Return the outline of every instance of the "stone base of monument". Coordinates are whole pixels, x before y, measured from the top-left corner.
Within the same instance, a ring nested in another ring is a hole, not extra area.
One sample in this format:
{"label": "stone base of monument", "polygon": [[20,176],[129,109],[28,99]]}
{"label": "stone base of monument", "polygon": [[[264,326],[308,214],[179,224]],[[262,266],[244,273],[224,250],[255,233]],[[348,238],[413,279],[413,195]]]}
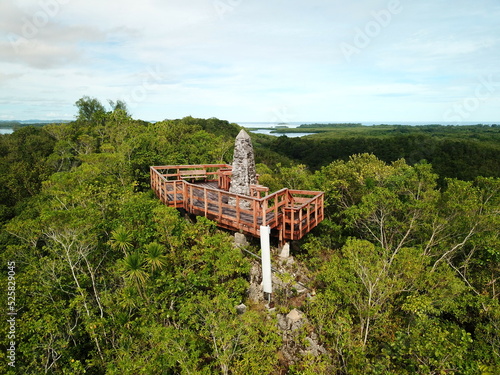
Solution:
{"label": "stone base of monument", "polygon": [[[239,208],[241,209],[250,210],[251,208],[251,202],[247,200],[241,199],[239,201]],[[235,206],[237,205],[237,200],[234,198],[229,198],[228,203],[228,205]]]}

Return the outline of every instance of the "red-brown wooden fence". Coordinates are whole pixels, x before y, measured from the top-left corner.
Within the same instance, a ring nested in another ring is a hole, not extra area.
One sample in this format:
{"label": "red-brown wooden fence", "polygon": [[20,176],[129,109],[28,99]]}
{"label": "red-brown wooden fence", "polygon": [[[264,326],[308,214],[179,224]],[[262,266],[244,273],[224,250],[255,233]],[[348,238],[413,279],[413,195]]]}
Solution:
{"label": "red-brown wooden fence", "polygon": [[[252,185],[253,196],[247,196],[230,193],[229,189],[231,178],[231,166],[224,164],[211,164],[209,165],[188,165],[154,166],[150,168],[151,176],[151,187],[161,201],[168,206],[185,209],[189,213],[206,217],[216,222],[219,226],[230,230],[243,232],[255,236],[260,237],[260,226],[270,226],[281,241],[290,240],[299,240],[321,222],[324,217],[324,193],[317,191],[294,190],[285,188],[267,195],[268,189],[260,185]],[[267,194],[262,197],[261,193]]]}

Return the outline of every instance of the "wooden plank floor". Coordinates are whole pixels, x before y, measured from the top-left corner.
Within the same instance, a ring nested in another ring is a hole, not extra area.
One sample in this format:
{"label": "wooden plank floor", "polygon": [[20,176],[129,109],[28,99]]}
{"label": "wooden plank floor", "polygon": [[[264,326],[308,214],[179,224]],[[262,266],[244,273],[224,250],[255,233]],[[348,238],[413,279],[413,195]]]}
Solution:
{"label": "wooden plank floor", "polygon": [[[195,192],[193,202],[190,201],[190,197],[188,197],[188,203],[192,208],[201,212],[205,212],[205,205],[207,206],[208,214],[219,211],[219,206],[215,203],[218,199],[218,193],[211,190],[207,190],[207,196],[209,203],[205,203],[205,196],[201,194],[202,190],[195,190]],[[222,212],[224,216],[228,216],[236,220],[237,218],[237,211],[234,203],[234,208],[225,206],[225,205],[229,205],[229,196],[225,195],[222,195],[222,202],[224,205],[222,208]],[[240,212],[239,223],[244,223],[248,225],[254,225],[254,220],[253,215],[244,212]],[[217,190],[224,194],[226,191],[218,189],[217,182],[213,182],[202,182],[196,183],[196,186],[204,187]],[[267,225],[274,226],[270,223],[277,223],[276,218],[274,212],[271,212],[266,215]],[[258,216],[257,225],[262,225],[262,218]],[[235,222],[235,229],[239,224]],[[249,199],[247,202],[251,202]]]}
{"label": "wooden plank floor", "polygon": [[[205,216],[210,219],[222,224],[225,228],[237,231],[243,229],[252,234],[258,234],[258,229],[262,224],[262,218],[259,214],[255,224],[253,215],[241,211],[238,219],[236,207],[228,207],[229,203],[229,197],[225,190],[218,189],[216,181],[195,182],[196,187],[207,188],[206,193],[207,200],[205,200],[204,190],[196,188],[193,192],[193,196],[184,198],[182,191],[177,192],[177,200],[184,202],[184,205],[188,212],[196,215]],[[276,215],[275,212],[269,212],[266,216],[266,224],[275,229],[282,221],[283,214]],[[167,198],[169,202],[173,202],[175,198],[173,193],[174,185],[167,184],[166,188],[168,193]],[[287,237],[291,236],[291,232],[298,232],[300,227],[300,223],[295,222],[292,228],[286,227]],[[219,205],[213,202],[218,201],[219,191],[222,195],[222,200],[223,206],[221,211]],[[309,218],[305,215],[302,221],[302,225],[306,226]],[[222,221],[219,216],[220,211],[226,219]],[[226,220],[229,216],[232,220]],[[317,225],[315,222],[313,227]]]}
{"label": "wooden plank floor", "polygon": [[[258,235],[259,229],[263,222],[261,215],[255,212],[247,213],[239,209],[239,218],[235,203],[233,209],[229,202],[230,198],[227,191],[219,189],[216,181],[202,181],[191,183],[200,189],[193,189],[192,196],[183,197],[184,192],[178,190],[176,195],[174,195],[174,184],[167,184],[165,187],[167,191],[166,196],[169,204],[175,200],[182,201],[185,209],[192,214],[203,216],[222,224],[225,228],[237,231],[242,229],[254,235]],[[273,212],[269,212],[266,216],[266,224],[273,228],[277,226],[280,222],[281,213],[277,215]],[[218,207],[219,195],[221,195],[222,207]],[[254,215],[258,216],[254,221]],[[251,200],[246,201],[251,203]]]}

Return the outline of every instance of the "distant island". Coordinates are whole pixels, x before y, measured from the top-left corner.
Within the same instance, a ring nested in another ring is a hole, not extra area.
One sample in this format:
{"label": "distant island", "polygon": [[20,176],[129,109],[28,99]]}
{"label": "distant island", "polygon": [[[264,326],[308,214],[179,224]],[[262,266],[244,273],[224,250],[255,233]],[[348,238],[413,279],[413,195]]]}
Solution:
{"label": "distant island", "polygon": [[355,128],[364,126],[360,123],[314,123],[312,124],[302,124],[295,128],[290,128],[286,127],[278,126],[271,131],[271,133],[278,133],[276,134],[285,133],[302,133],[305,129],[309,133],[318,133],[327,132],[336,129]]}
{"label": "distant island", "polygon": [[279,134],[302,133],[306,132],[311,134],[322,134],[327,133],[331,137],[336,137],[341,135],[345,136],[349,135],[353,136],[362,135],[386,135],[392,133],[435,132],[447,132],[456,129],[463,131],[473,128],[481,127],[494,128],[498,126],[497,124],[485,125],[481,124],[471,125],[441,125],[437,124],[423,125],[388,124],[370,125],[364,125],[360,123],[315,123],[311,124],[303,124],[293,128],[284,128],[280,127],[270,128],[265,128],[273,134]]}
{"label": "distant island", "polygon": [[316,123],[312,124],[303,124],[298,127],[301,128],[333,128],[338,127],[342,128],[347,127],[359,127],[364,126],[360,123],[329,123],[325,124],[321,123]]}
{"label": "distant island", "polygon": [[67,123],[72,121],[70,120],[0,120],[0,128],[5,129],[10,129],[31,126],[42,127],[48,124],[52,124]]}

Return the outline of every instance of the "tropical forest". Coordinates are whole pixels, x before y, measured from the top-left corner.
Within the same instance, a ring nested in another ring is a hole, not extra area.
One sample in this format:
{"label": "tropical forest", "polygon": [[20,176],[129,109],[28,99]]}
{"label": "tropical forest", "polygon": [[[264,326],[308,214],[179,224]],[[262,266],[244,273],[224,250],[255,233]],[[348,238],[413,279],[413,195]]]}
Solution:
{"label": "tropical forest", "polygon": [[235,233],[219,228],[216,222],[162,204],[150,188],[150,165],[231,164],[239,125],[215,118],[204,119],[189,117],[153,122],[134,119],[123,101],[104,103],[88,96],[75,102],[75,121],[17,127],[13,133],[0,135],[0,287],[3,292],[0,374],[101,374],[118,375],[159,374],[321,375],[374,374],[500,374],[500,126],[479,124],[473,126],[409,125],[312,124],[282,131],[314,133],[300,138],[251,133],[260,184],[274,191],[285,188],[324,192],[324,220],[301,240],[290,243],[290,256],[282,259],[277,238],[272,238],[273,292],[269,301],[262,298],[259,240],[248,236],[244,244],[235,244]]}

